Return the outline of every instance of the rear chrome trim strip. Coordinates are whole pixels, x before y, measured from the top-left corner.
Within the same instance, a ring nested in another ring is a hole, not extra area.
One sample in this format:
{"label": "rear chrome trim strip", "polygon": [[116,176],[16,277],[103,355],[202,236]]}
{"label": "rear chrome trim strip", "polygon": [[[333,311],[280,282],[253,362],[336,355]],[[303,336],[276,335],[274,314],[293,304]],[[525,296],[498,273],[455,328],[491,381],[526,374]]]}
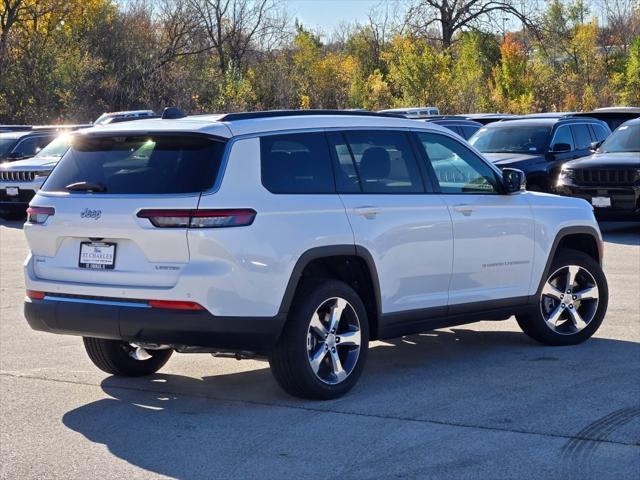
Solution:
{"label": "rear chrome trim strip", "polygon": [[150,304],[139,302],[128,302],[124,301],[104,300],[86,299],[80,298],[76,298],[64,297],[52,295],[45,295],[44,300],[56,301],[74,303],[94,304],[101,305],[105,305],[125,307],[144,308],[151,308]]}

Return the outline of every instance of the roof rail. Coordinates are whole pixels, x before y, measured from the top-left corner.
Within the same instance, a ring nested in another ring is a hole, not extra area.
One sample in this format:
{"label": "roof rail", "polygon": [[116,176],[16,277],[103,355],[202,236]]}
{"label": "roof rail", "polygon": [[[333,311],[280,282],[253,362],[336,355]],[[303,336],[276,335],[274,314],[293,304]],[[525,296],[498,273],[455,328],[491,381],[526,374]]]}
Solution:
{"label": "roof rail", "polygon": [[320,109],[312,109],[308,110],[274,110],[250,112],[242,112],[225,114],[217,119],[219,121],[233,121],[255,119],[292,116],[336,115],[347,116],[363,116],[393,118],[406,118],[405,116],[391,113],[382,113],[366,111],[342,110]]}
{"label": "roof rail", "polygon": [[97,126],[128,122],[141,120],[145,120],[161,118],[160,115],[144,115],[146,116],[132,117],[113,117],[109,118],[97,125]]}

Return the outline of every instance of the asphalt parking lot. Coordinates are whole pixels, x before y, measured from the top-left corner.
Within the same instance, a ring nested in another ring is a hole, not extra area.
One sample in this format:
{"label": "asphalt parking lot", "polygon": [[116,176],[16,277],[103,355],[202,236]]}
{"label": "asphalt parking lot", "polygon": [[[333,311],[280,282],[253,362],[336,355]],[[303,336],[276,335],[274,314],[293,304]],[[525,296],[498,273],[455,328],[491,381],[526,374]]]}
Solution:
{"label": "asphalt parking lot", "polygon": [[515,478],[640,479],[640,225],[605,224],[605,266],[610,288],[610,306],[605,322],[594,338],[581,346],[559,348],[539,346],[520,333],[515,321],[485,322],[372,344],[367,368],[357,387],[343,399],[326,402],[309,402],[290,398],[277,387],[265,362],[213,358],[207,355],[175,355],[158,375],[142,379],[115,378],[98,371],[86,357],[80,338],[43,334],[29,329],[22,315],[23,284],[22,265],[27,249],[19,223],[0,222],[0,454],[0,474],[3,479],[173,478],[186,479],[211,478],[344,478],[457,478],[510,479]]}

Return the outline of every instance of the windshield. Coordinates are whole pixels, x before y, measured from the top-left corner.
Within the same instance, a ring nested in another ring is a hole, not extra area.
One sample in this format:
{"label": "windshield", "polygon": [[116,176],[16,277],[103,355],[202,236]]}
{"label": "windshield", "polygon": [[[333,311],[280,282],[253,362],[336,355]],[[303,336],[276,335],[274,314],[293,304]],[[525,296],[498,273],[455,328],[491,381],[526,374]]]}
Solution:
{"label": "windshield", "polygon": [[15,138],[0,138],[0,156],[3,156],[9,153],[17,141]]}
{"label": "windshield", "polygon": [[599,152],[605,153],[628,152],[640,152],[640,124],[636,124],[632,125],[623,125],[619,127],[606,139],[599,149]]}
{"label": "windshield", "polygon": [[61,134],[36,154],[34,158],[51,157],[62,157],[69,147],[69,134]]}
{"label": "windshield", "polygon": [[504,152],[515,153],[523,153],[534,154],[543,152],[547,143],[551,128],[547,126],[502,126],[490,128],[482,128],[469,139],[469,143],[474,146],[480,151],[484,153],[500,153]]}
{"label": "windshield", "polygon": [[226,143],[202,136],[190,135],[153,135],[149,136],[95,137],[73,137],[71,145],[43,186],[43,191],[70,191],[73,184],[89,186],[86,190],[100,191],[110,194],[163,194],[194,193],[209,189],[215,181]]}

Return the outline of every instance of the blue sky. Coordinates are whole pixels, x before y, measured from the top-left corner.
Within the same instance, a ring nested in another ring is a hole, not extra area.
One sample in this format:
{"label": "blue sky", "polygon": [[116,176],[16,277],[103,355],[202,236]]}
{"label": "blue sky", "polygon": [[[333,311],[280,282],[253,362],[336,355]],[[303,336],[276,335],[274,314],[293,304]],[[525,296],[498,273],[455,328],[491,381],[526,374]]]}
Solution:
{"label": "blue sky", "polygon": [[314,29],[320,29],[325,33],[329,34],[339,25],[344,22],[349,23],[356,21],[363,23],[367,20],[367,14],[375,7],[379,7],[384,8],[385,3],[391,4],[395,2],[382,2],[379,0],[284,0],[284,4],[290,14],[294,17],[299,19],[304,25]]}

